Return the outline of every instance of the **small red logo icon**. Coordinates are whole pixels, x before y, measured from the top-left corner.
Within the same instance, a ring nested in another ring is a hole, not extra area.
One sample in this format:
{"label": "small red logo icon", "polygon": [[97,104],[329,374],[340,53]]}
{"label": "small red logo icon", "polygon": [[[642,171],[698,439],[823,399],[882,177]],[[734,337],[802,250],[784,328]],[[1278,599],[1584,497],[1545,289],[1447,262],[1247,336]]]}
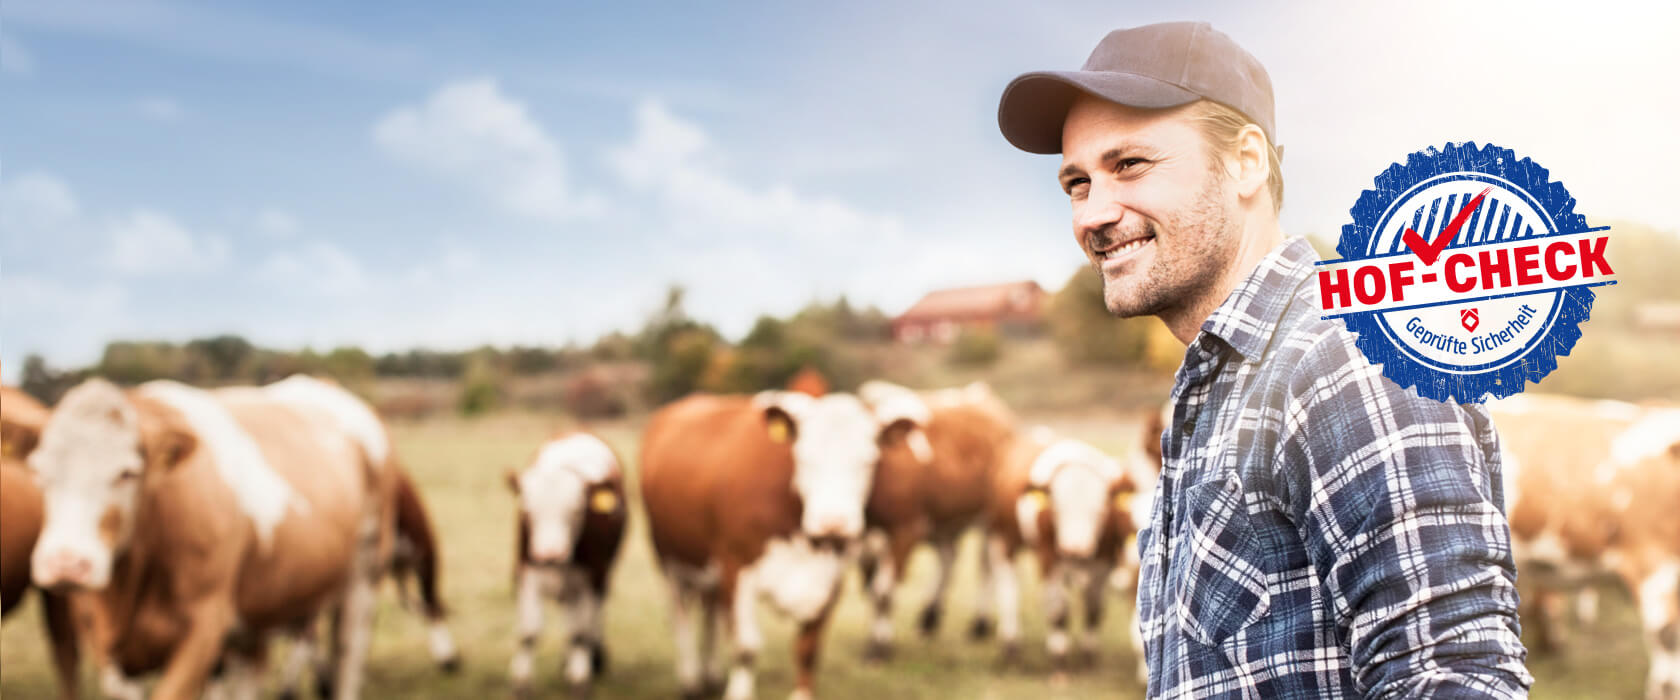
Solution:
{"label": "small red logo icon", "polygon": [[1461,310],[1461,322],[1464,328],[1468,331],[1473,332],[1479,324],[1479,315],[1476,308]]}

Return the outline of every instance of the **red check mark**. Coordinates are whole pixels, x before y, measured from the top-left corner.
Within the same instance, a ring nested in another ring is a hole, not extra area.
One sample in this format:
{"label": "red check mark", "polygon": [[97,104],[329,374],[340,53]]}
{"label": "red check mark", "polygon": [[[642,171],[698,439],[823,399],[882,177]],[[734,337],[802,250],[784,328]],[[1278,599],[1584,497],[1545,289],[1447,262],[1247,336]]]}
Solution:
{"label": "red check mark", "polygon": [[1454,238],[1471,213],[1478,207],[1487,193],[1491,190],[1490,186],[1477,195],[1459,211],[1433,243],[1427,242],[1410,227],[1403,234],[1402,241],[1427,265],[1432,265],[1444,249]]}

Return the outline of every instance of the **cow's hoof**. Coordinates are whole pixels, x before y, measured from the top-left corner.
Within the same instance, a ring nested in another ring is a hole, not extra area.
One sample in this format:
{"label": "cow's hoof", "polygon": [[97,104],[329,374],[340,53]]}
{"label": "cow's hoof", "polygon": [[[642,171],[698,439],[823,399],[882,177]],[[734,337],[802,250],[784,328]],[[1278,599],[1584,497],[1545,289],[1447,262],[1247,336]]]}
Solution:
{"label": "cow's hoof", "polygon": [[334,689],[331,681],[327,678],[317,677],[315,684],[315,690],[317,698],[321,700],[332,700],[334,693]]}
{"label": "cow's hoof", "polygon": [[935,604],[931,604],[923,608],[918,620],[918,628],[924,637],[933,636],[938,630],[942,621],[942,606]]}
{"label": "cow's hoof", "polygon": [[569,697],[575,700],[587,700],[591,697],[592,689],[592,684],[586,681],[585,682],[571,683],[568,690]]}
{"label": "cow's hoof", "polygon": [[530,686],[526,684],[518,684],[512,687],[511,697],[515,700],[529,700],[534,696]]}
{"label": "cow's hoof", "polygon": [[719,675],[709,674],[704,677],[701,692],[705,695],[714,697],[720,694],[725,690],[726,684],[725,678]]}
{"label": "cow's hoof", "polygon": [[893,657],[893,648],[890,643],[876,640],[870,640],[867,644],[863,656],[866,661],[873,663],[880,663],[888,661]]}
{"label": "cow's hoof", "polygon": [[1049,678],[1049,684],[1052,690],[1059,691],[1065,691],[1069,686],[1069,676],[1067,672],[1063,670],[1057,670],[1052,672]]}
{"label": "cow's hoof", "polygon": [[453,675],[460,671],[462,664],[460,656],[458,654],[449,657],[438,662],[438,666],[439,670],[446,674]]}
{"label": "cow's hoof", "polygon": [[994,632],[994,626],[991,619],[983,617],[977,617],[973,619],[969,628],[968,635],[971,640],[978,641],[990,639]]}
{"label": "cow's hoof", "polygon": [[280,700],[298,700],[299,694],[295,688],[288,688],[281,691],[276,697]]}

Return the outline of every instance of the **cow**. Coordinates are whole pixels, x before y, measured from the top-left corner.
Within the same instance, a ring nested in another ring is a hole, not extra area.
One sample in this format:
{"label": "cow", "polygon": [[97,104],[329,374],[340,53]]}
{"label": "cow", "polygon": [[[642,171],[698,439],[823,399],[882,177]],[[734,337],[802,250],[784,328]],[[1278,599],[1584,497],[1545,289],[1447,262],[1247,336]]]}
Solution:
{"label": "cow", "polygon": [[[1019,586],[1013,561],[1023,548],[1035,552],[1044,583],[1045,609],[1050,628],[1045,645],[1058,676],[1074,665],[1085,667],[1095,662],[1098,629],[1105,613],[1105,596],[1110,575],[1122,560],[1122,548],[1136,531],[1131,502],[1137,491],[1137,479],[1118,461],[1085,442],[1066,438],[1056,439],[1041,429],[1014,441],[993,480],[983,568],[990,579],[997,607],[997,633],[1003,645],[1001,663],[1013,664],[1019,657]],[[1070,664],[1070,636],[1071,596],[1076,592],[1084,602],[1084,628]]]}
{"label": "cow", "polygon": [[[1593,402],[1542,395],[1511,397],[1491,406],[1500,439],[1507,508],[1517,568],[1532,590],[1524,615],[1536,626],[1541,650],[1559,643],[1562,591],[1591,591],[1587,585],[1609,577],[1625,586],[1637,602],[1650,658],[1647,693],[1651,698],[1680,697],[1680,524],[1673,507],[1680,502],[1680,409],[1646,408],[1619,402]],[[1577,611],[1589,618],[1595,598],[1578,595]]]}
{"label": "cow", "polygon": [[390,444],[376,416],[355,397],[336,385],[299,375],[265,387],[206,391],[170,381],[153,381],[127,391],[96,377],[71,388],[54,410],[27,462],[42,482],[46,519],[30,565],[35,584],[50,590],[79,590],[92,608],[92,646],[108,694],[135,694],[128,677],[161,669],[152,698],[197,698],[218,662],[236,697],[254,694],[270,634],[295,628],[331,608],[337,624],[332,656],[335,698],[357,698],[368,639],[374,581],[389,533]]}
{"label": "cow", "polygon": [[592,677],[604,671],[607,662],[603,633],[604,604],[610,573],[619,551],[628,517],[621,463],[614,451],[599,438],[586,432],[557,436],[542,446],[527,467],[507,473],[507,481],[518,502],[515,573],[518,646],[509,671],[516,693],[530,695],[534,651],[543,625],[543,598],[552,596],[568,608],[571,638],[564,672],[575,693],[586,694]]}
{"label": "cow", "polygon": [[[871,380],[858,389],[882,423],[905,420],[909,429],[887,436],[865,510],[868,533],[860,565],[875,613],[865,658],[882,661],[890,655],[893,633],[891,613],[896,583],[906,578],[906,565],[915,546],[924,541],[932,545],[938,556],[938,574],[917,619],[921,634],[931,637],[940,625],[960,535],[984,521],[994,472],[1014,434],[1014,417],[984,384],[920,394],[890,383]],[[977,616],[970,635],[983,636],[989,632],[989,620]]]}
{"label": "cow", "polygon": [[[48,410],[28,394],[9,386],[0,386],[0,618],[8,615],[20,604],[31,587],[30,559],[44,520],[42,495],[33,475],[23,461],[35,447],[40,430],[47,420]],[[78,690],[77,667],[79,656],[69,599],[62,595],[41,591],[39,602],[62,698],[75,698]]]}
{"label": "cow", "polygon": [[[763,643],[754,608],[762,595],[800,625],[795,646],[797,667],[795,698],[812,698],[821,635],[834,605],[850,552],[864,528],[864,510],[884,435],[908,429],[905,420],[883,425],[854,394],[836,393],[817,398],[795,392],[769,391],[752,396],[692,395],[661,408],[651,418],[642,437],[640,484],[656,555],[672,591],[678,679],[685,696],[699,696],[718,680],[712,665],[716,627],[720,621],[733,633],[736,653],[725,695],[734,699],[753,697],[754,665]],[[697,613],[701,629],[694,635]]]}

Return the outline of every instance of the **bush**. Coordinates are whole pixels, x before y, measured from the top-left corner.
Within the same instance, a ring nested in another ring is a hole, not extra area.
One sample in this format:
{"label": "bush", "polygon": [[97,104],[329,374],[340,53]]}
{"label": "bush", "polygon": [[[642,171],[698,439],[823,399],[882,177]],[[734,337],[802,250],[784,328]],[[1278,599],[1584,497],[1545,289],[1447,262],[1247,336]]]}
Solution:
{"label": "bush", "polygon": [[970,365],[989,365],[995,362],[1000,354],[1000,342],[997,332],[991,329],[969,328],[963,330],[954,341],[948,358],[953,364]]}
{"label": "bush", "polygon": [[563,399],[566,409],[575,416],[582,419],[598,419],[623,417],[627,411],[627,400],[616,392],[607,380],[594,371],[585,371],[578,374],[567,381],[563,390]]}

